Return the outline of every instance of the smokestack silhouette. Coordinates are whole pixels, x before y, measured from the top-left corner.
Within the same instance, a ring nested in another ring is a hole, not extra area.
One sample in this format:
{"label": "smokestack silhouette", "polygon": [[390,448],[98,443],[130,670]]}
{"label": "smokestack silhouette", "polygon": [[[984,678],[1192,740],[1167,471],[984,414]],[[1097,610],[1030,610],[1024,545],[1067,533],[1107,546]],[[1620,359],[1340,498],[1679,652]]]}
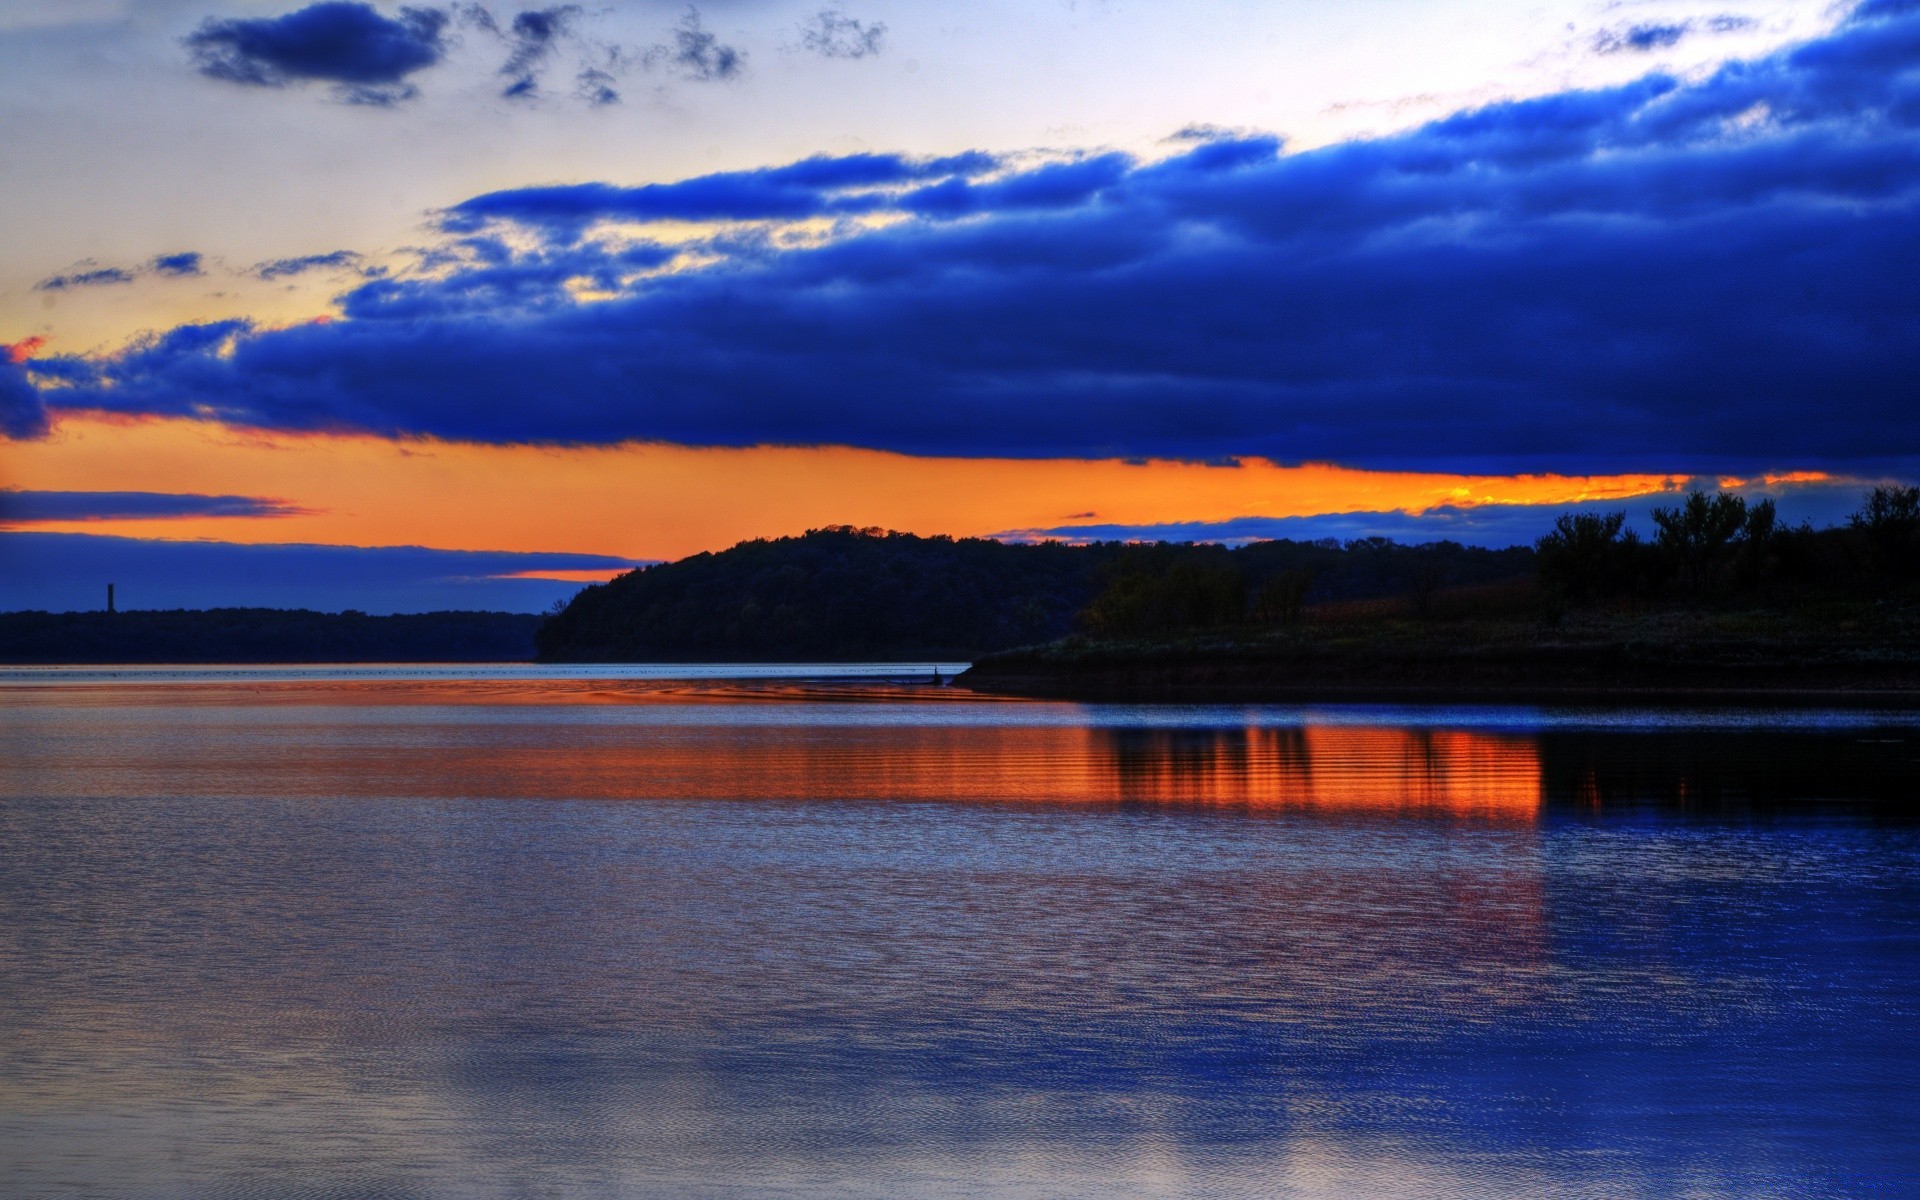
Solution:
{"label": "smokestack silhouette", "polygon": [[111,613],[115,612],[115,586],[112,582],[107,585],[107,611]]}

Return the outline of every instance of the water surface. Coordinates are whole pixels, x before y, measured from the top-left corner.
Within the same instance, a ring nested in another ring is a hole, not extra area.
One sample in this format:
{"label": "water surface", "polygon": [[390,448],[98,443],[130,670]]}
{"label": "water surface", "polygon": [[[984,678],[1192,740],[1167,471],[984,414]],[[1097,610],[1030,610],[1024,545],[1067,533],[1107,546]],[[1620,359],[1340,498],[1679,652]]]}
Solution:
{"label": "water surface", "polygon": [[843,669],[237,668],[0,670],[0,1193],[24,1196],[1916,1196],[1920,961],[1920,723],[1903,713],[1079,705],[987,699],[932,685],[927,665]]}

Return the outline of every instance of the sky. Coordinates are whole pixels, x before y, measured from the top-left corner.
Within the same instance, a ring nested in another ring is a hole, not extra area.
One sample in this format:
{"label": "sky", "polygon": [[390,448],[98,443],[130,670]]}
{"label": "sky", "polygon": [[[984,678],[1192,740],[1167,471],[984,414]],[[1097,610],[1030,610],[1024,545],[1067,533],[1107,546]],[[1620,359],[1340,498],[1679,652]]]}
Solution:
{"label": "sky", "polygon": [[1625,509],[1633,522],[1694,486],[1775,497],[1788,520],[1841,520],[1867,485],[1920,477],[1920,0],[1267,0],[846,1],[515,5],[191,0],[0,1],[0,609],[98,607],[111,578],[125,608],[267,602],[399,612],[458,606],[535,610],[628,566],[834,524],[1013,538],[1371,536],[1522,545],[1570,508]]}

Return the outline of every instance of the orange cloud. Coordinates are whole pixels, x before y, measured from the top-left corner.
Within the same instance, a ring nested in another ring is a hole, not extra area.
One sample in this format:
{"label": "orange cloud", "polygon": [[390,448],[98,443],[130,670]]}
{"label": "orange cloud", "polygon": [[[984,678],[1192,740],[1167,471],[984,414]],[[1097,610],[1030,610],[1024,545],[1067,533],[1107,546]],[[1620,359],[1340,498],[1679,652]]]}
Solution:
{"label": "orange cloud", "polygon": [[1716,484],[1722,489],[1731,490],[1759,486],[1769,487],[1834,481],[1835,477],[1824,471],[1789,471],[1777,473],[1768,473],[1755,478],[1746,478],[1734,476],[1720,476]]}
{"label": "orange cloud", "polygon": [[47,339],[42,336],[32,336],[4,347],[8,361],[15,365],[23,363],[46,344]]}
{"label": "orange cloud", "polygon": [[548,569],[513,572],[493,577],[505,579],[530,579],[591,584],[604,583],[633,569],[628,567],[605,569]]}

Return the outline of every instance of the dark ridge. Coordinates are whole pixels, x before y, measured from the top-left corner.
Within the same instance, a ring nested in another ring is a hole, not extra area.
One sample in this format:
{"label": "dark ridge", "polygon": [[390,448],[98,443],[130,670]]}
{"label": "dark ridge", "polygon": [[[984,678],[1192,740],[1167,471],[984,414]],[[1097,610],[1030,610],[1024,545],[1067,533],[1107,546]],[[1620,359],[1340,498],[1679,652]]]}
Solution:
{"label": "dark ridge", "polygon": [[98,611],[55,613],[32,611],[0,613],[0,662],[27,664],[325,662],[525,662],[534,656],[534,633],[542,618],[531,614],[455,611],[379,616],[350,611],[338,613],[252,608],[204,610]]}
{"label": "dark ridge", "polygon": [[1096,590],[1094,572],[1101,550],[1060,545],[1011,545],[989,540],[918,536],[842,527],[812,531],[803,536],[747,541],[728,549],[642,569],[584,590],[538,631],[539,657],[547,661],[745,661],[969,658],[986,650],[1047,640],[1062,635]]}
{"label": "dark ridge", "polygon": [[[1106,619],[1121,623],[1178,620],[1196,604],[1219,604],[1236,620],[1247,603],[1279,588],[1294,602],[1362,601],[1396,597],[1437,582],[1451,587],[1522,578],[1532,571],[1532,550],[1489,551],[1445,543],[1410,548],[1377,538],[1355,543],[1272,541],[1233,550],[1214,545],[1014,544],[975,538],[930,537],[845,526],[810,531],[803,536],[743,542],[729,549],[644,568],[582,591],[538,632],[539,656],[546,661],[719,661],[960,659],[1063,637],[1090,619],[1088,606],[1139,575],[1173,575],[1175,588],[1132,590]],[[1195,599],[1180,581],[1199,580]]]}

